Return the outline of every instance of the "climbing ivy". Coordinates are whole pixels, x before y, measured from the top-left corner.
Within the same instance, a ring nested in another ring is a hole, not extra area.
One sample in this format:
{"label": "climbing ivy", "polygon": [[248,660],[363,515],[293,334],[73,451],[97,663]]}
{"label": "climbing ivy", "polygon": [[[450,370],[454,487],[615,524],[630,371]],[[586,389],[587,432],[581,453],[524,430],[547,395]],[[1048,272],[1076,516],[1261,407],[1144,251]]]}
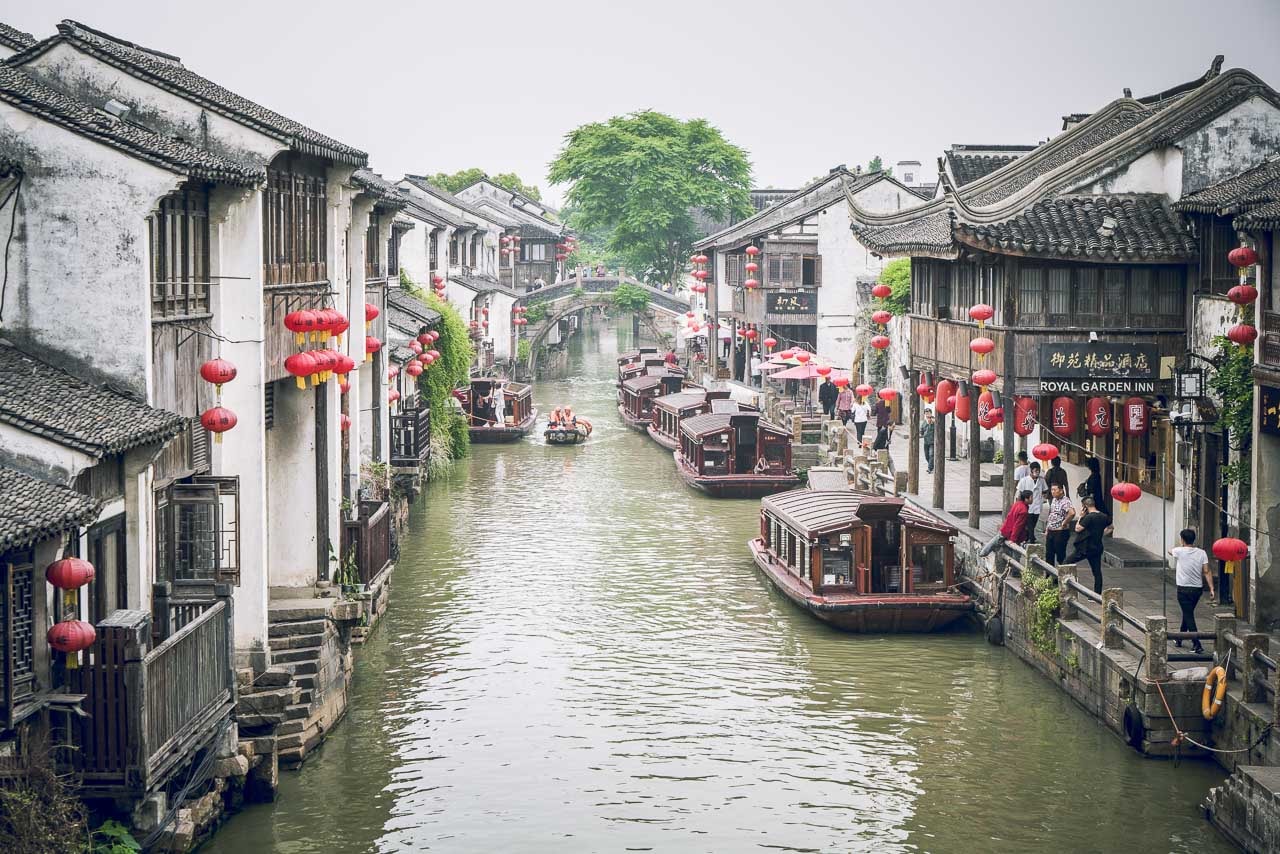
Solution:
{"label": "climbing ivy", "polygon": [[1042,653],[1048,655],[1057,655],[1057,620],[1060,610],[1060,590],[1052,577],[1029,568],[1022,573],[1022,585],[1033,593],[1034,605],[1031,617],[1030,636],[1034,646]]}
{"label": "climbing ivy", "polygon": [[[468,384],[470,376],[470,367],[474,359],[474,351],[467,325],[454,307],[446,301],[425,293],[402,270],[400,287],[442,315],[438,330],[440,337],[433,347],[442,355],[418,379],[420,397],[429,405],[433,455],[442,451],[446,459],[460,459],[469,452],[469,435],[466,420],[452,398],[453,390]],[[429,476],[440,470],[433,465],[429,470]]]}
{"label": "climbing ivy", "polygon": [[1214,362],[1217,370],[1207,384],[1222,399],[1217,425],[1227,433],[1231,448],[1237,452],[1237,459],[1222,469],[1222,477],[1226,483],[1248,488],[1251,480],[1251,456],[1249,452],[1252,440],[1254,389],[1252,374],[1254,351],[1252,346],[1239,346],[1222,335],[1213,340],[1218,349]]}
{"label": "climbing ivy", "polygon": [[883,270],[879,278],[880,283],[889,285],[892,292],[890,296],[883,300],[884,309],[896,316],[906,315],[910,309],[911,264],[910,258],[900,258],[889,263]]}
{"label": "climbing ivy", "polygon": [[531,303],[526,306],[527,310],[524,316],[527,321],[535,324],[541,322],[547,315],[548,308],[545,301]]}

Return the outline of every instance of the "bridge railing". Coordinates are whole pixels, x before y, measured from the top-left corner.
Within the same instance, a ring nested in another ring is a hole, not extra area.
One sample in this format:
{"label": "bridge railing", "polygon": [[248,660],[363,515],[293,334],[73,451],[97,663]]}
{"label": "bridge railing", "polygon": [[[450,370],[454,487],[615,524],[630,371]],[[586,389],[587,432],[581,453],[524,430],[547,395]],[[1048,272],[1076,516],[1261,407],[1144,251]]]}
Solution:
{"label": "bridge railing", "polygon": [[580,289],[585,293],[598,294],[611,292],[623,284],[641,289],[649,296],[651,304],[674,313],[682,313],[689,309],[688,300],[676,294],[658,289],[626,275],[624,270],[621,274],[600,277],[576,274],[572,277],[535,291],[527,293],[516,300],[517,305],[527,306],[547,302],[552,302],[573,294]]}

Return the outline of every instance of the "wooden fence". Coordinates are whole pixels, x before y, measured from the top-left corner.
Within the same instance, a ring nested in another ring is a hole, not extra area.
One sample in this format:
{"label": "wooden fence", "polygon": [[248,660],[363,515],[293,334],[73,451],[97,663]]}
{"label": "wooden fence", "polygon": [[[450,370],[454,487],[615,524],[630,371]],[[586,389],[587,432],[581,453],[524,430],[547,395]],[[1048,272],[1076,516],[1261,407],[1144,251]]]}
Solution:
{"label": "wooden fence", "polygon": [[390,462],[393,467],[418,467],[427,463],[430,444],[429,407],[423,407],[391,416],[390,425]]}
{"label": "wooden fence", "polygon": [[390,564],[391,514],[387,503],[362,501],[358,518],[354,520],[344,520],[342,532],[342,560],[346,560],[348,555],[354,556],[361,584],[369,585]]}

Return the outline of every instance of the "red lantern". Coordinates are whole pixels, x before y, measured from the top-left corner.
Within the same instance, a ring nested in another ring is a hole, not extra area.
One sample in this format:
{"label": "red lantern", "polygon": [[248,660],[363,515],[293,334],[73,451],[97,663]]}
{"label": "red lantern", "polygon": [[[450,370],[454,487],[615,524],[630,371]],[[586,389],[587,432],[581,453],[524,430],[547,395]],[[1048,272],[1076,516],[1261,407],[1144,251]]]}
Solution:
{"label": "red lantern", "polygon": [[439,340],[441,334],[437,331],[433,330],[427,333],[431,339],[431,343],[434,343]]}
{"label": "red lantern", "polygon": [[776,339],[772,337],[766,337],[762,343],[767,349],[772,350],[778,343]]}
{"label": "red lantern", "polygon": [[884,402],[889,403],[896,399],[897,395],[897,391],[892,388],[882,388],[878,393],[878,395]]}
{"label": "red lantern", "polygon": [[357,368],[356,362],[350,357],[343,353],[338,353],[332,369],[338,376],[340,382],[345,382],[346,376]]}
{"label": "red lantern", "polygon": [[754,273],[758,272],[759,268],[759,264],[753,261],[748,261],[744,266],[745,271],[748,273]]}
{"label": "red lantern", "polygon": [[1227,562],[1226,570],[1227,574],[1234,574],[1240,562],[1249,556],[1249,545],[1238,538],[1220,538],[1213,543],[1212,551],[1216,559]]}
{"label": "red lantern", "polygon": [[389,368],[387,374],[388,380],[392,380],[399,376],[399,368],[393,365],[393,366]]}
{"label": "red lantern", "polygon": [[744,281],[743,285],[747,289],[754,289],[759,287],[759,281],[754,278],[749,278]]}
{"label": "red lantern", "polygon": [[707,292],[707,285],[699,283],[692,286],[692,290],[696,293],[702,294]]}
{"label": "red lantern", "polygon": [[222,433],[236,427],[237,417],[231,410],[220,406],[215,406],[202,413],[200,420],[203,427],[215,435],[215,443],[222,443]]}
{"label": "red lantern", "polygon": [[855,387],[855,394],[864,400],[873,394],[874,390],[871,385],[863,383]]}
{"label": "red lantern", "polygon": [[436,274],[433,278],[433,284],[437,286],[443,285],[445,281],[444,278]]}
{"label": "red lantern", "polygon": [[418,361],[426,367],[430,367],[434,363],[435,359],[430,352],[426,352],[418,357]]}
{"label": "red lantern", "polygon": [[826,377],[831,373],[832,369],[830,366],[824,366],[816,367],[816,372],[819,376]]}
{"label": "red lantern", "polygon": [[758,255],[761,251],[758,247],[754,246],[749,246],[743,251],[749,256],[754,257]]}
{"label": "red lantern", "polygon": [[416,355],[423,353],[423,345],[416,340],[411,340],[406,347]]}
{"label": "red lantern", "polygon": [[380,311],[379,309],[375,304],[369,303],[365,303],[365,311],[366,327],[367,329],[375,318],[379,317]]}
{"label": "red lantern", "polygon": [[1252,248],[1245,246],[1241,246],[1231,250],[1228,254],[1228,259],[1229,263],[1238,268],[1250,267],[1256,264],[1258,260],[1257,254]]}
{"label": "red lantern", "polygon": [[306,384],[305,378],[315,373],[317,366],[313,355],[309,352],[300,352],[287,357],[284,364],[286,371],[295,377],[298,389],[306,389]]}
{"label": "red lantern", "polygon": [[317,320],[316,331],[321,341],[327,341],[330,336],[332,328],[336,322],[339,315],[336,310],[324,308],[316,311]]}
{"label": "red lantern", "polygon": [[1110,401],[1102,397],[1091,397],[1086,402],[1086,429],[1092,436],[1101,436],[1107,434],[1112,429],[1112,414]]}
{"label": "red lantern", "polygon": [[342,343],[342,336],[350,327],[350,323],[346,316],[340,313],[335,311],[335,317],[329,331],[335,336],[340,347]]}
{"label": "red lantern", "polygon": [[689,328],[691,332],[696,333],[700,331],[701,327],[699,323],[695,322],[691,324]]}
{"label": "red lantern", "polygon": [[294,334],[296,345],[300,347],[305,344],[307,334],[314,332],[318,321],[315,312],[308,310],[300,310],[286,315],[283,321],[286,328]]}
{"label": "red lantern", "polygon": [[970,395],[962,389],[957,391],[955,396],[954,413],[956,418],[963,422],[968,422],[971,415],[971,404]]}
{"label": "red lantern", "polygon": [[979,328],[983,328],[986,321],[990,320],[994,314],[994,309],[989,305],[980,303],[973,306],[969,309],[969,316],[978,323]]}
{"label": "red lantern", "polygon": [[1121,503],[1122,507],[1122,512],[1128,512],[1128,505],[1133,502],[1138,500],[1142,494],[1141,488],[1135,484],[1127,482],[1119,482],[1112,486],[1110,493],[1113,499]]}
{"label": "red lantern", "polygon": [[1253,303],[1258,299],[1259,293],[1258,289],[1250,285],[1244,284],[1234,286],[1228,290],[1227,295],[1228,299],[1237,305],[1244,306]]}
{"label": "red lantern", "polygon": [[934,389],[927,383],[922,381],[916,388],[917,395],[929,403],[934,393]]}
{"label": "red lantern", "polygon": [[1077,421],[1076,403],[1073,398],[1062,396],[1054,399],[1051,405],[1051,420],[1050,427],[1053,432],[1061,436],[1068,437],[1072,436],[1075,430]]}
{"label": "red lantern", "polygon": [[954,411],[955,405],[956,386],[954,382],[944,379],[937,383],[935,391],[935,410],[940,415],[945,415]]}
{"label": "red lantern", "polygon": [[969,347],[971,351],[977,354],[979,361],[983,360],[987,354],[991,353],[994,349],[995,343],[992,339],[985,337],[979,337],[971,340]]}
{"label": "red lantern", "polygon": [[555,253],[555,259],[558,261],[563,261],[567,259],[568,255],[563,252]]}
{"label": "red lantern", "polygon": [[350,427],[352,422],[349,416],[345,414],[340,414],[339,421],[340,430],[346,432]]}
{"label": "red lantern", "polygon": [[709,275],[708,271],[700,269],[693,271],[692,276],[697,279],[701,281],[706,279]]}
{"label": "red lantern", "polygon": [[888,336],[882,335],[877,335],[871,339],[870,343],[873,348],[880,350],[884,350],[890,346],[891,342]]}
{"label": "red lantern", "polygon": [[337,354],[333,351],[326,349],[310,351],[318,369],[312,376],[313,385],[317,385],[322,381],[327,381],[336,368],[338,363]]}
{"label": "red lantern", "polygon": [[237,375],[237,368],[230,362],[220,358],[216,358],[201,364],[200,373],[204,380],[215,385],[217,394],[220,394],[222,385],[235,379]]}
{"label": "red lantern", "polygon": [[1059,449],[1055,445],[1048,443],[1041,443],[1033,447],[1032,454],[1035,458],[1045,463],[1047,463],[1060,455]]}
{"label": "red lantern", "polygon": [[872,296],[883,299],[887,298],[892,295],[892,290],[890,286],[883,284],[877,284],[871,289]]}
{"label": "red lantern", "polygon": [[779,359],[784,360],[792,359],[795,355],[795,351],[791,349],[786,349],[778,354]]}
{"label": "red lantern", "polygon": [[743,334],[746,339],[750,341],[754,341],[758,336],[758,332],[755,328],[750,328],[745,330]]}
{"label": "red lantern", "polygon": [[813,355],[808,352],[802,350],[795,353],[795,359],[803,365],[809,362]]}
{"label": "red lantern", "polygon": [[1036,400],[1030,397],[1021,396],[1016,398],[1013,428],[1016,434],[1022,436],[1027,436],[1033,431],[1036,418]]}
{"label": "red lantern", "polygon": [[995,372],[989,369],[981,369],[973,373],[971,378],[973,383],[981,388],[984,392],[987,387],[995,383],[998,378]]}
{"label": "red lantern", "polygon": [[1130,397],[1124,402],[1122,428],[1126,434],[1132,436],[1146,433],[1149,425],[1149,409],[1145,400],[1137,397]]}
{"label": "red lantern", "polygon": [[837,387],[842,389],[849,384],[849,380],[844,377],[838,377],[833,380],[833,384]]}
{"label": "red lantern", "polygon": [[438,360],[442,357],[438,350],[433,349],[428,351],[428,354],[431,356],[432,360]]}
{"label": "red lantern", "polygon": [[999,424],[1001,420],[1000,411],[994,404],[994,397],[990,391],[983,391],[979,396],[977,412],[977,419],[981,427],[990,430]]}
{"label": "red lantern", "polygon": [[888,324],[891,320],[893,315],[889,311],[883,310],[877,310],[872,314],[871,319],[876,323],[882,325]]}
{"label": "red lantern", "polygon": [[83,559],[71,556],[63,558],[52,563],[46,568],[45,575],[47,582],[56,588],[64,590],[76,589],[94,580],[96,574],[93,565]]}
{"label": "red lantern", "polygon": [[401,393],[397,390],[393,389],[388,392],[387,400],[389,404],[393,404],[401,399]]}
{"label": "red lantern", "polygon": [[1256,341],[1258,334],[1257,328],[1249,324],[1238,324],[1233,326],[1227,331],[1226,336],[1229,340],[1241,346],[1247,346],[1251,345]]}
{"label": "red lantern", "polygon": [[46,636],[49,646],[55,650],[67,654],[74,654],[90,647],[96,641],[96,631],[92,624],[81,620],[66,620],[54,624],[48,631]]}
{"label": "red lantern", "polygon": [[371,360],[372,354],[378,351],[382,348],[382,342],[376,337],[367,335],[365,344],[366,350],[366,361]]}

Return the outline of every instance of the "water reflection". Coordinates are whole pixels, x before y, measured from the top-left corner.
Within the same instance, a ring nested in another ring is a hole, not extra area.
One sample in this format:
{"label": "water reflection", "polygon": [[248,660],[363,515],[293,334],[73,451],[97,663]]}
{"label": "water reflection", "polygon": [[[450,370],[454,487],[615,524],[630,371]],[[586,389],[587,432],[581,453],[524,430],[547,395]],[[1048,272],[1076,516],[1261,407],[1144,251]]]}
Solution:
{"label": "water reflection", "polygon": [[511,446],[483,446],[415,506],[386,620],[359,658],[348,718],[301,773],[284,776],[279,803],[236,817],[210,848],[219,852],[476,851],[851,851],[1193,851],[1224,849],[1193,807],[1218,775],[1205,765],[1142,761],[1013,657],[973,636],[861,638],[838,634],[791,608],[757,576],[743,544],[757,530],[756,501],[715,501],[682,487],[665,450],[619,423],[613,397],[614,331],[589,331],[571,379],[537,386],[540,410],[567,403],[596,426],[585,446],[547,446],[538,439]]}

